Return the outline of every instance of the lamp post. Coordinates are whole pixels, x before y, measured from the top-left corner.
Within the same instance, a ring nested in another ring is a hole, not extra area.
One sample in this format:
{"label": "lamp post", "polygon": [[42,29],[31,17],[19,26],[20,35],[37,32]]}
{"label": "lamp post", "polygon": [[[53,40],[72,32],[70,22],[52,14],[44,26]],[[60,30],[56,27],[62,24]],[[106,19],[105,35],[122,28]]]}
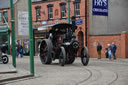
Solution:
{"label": "lamp post", "polygon": [[68,22],[70,25],[70,0],[68,0]]}
{"label": "lamp post", "polygon": [[34,52],[33,48],[34,50],[33,43],[33,35],[32,22],[32,4],[31,0],[28,0],[28,5],[29,15],[28,13],[29,19],[29,40],[30,54],[30,71],[33,76],[34,74]]}
{"label": "lamp post", "polygon": [[10,0],[10,4],[11,14],[11,23],[12,35],[12,58],[13,66],[16,67],[16,58],[15,45],[15,31],[14,22],[13,9],[13,0]]}
{"label": "lamp post", "polygon": [[85,43],[86,47],[88,43],[87,42],[87,28],[88,30],[87,25],[87,0],[85,0],[85,39],[86,45]]}

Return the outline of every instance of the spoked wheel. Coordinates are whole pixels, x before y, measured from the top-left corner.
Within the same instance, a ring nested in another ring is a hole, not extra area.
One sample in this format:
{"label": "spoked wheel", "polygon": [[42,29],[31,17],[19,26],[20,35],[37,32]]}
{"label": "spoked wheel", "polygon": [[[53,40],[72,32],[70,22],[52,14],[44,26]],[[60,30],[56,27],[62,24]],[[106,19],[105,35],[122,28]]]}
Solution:
{"label": "spoked wheel", "polygon": [[72,64],[75,60],[75,56],[68,53],[67,52],[66,63],[67,64]]}
{"label": "spoked wheel", "polygon": [[9,60],[8,56],[5,55],[3,56],[2,57],[3,64],[7,64]]}
{"label": "spoked wheel", "polygon": [[60,48],[61,52],[60,50],[59,60],[59,64],[62,66],[66,65],[65,64],[65,59],[66,55],[64,47],[62,47]]}
{"label": "spoked wheel", "polygon": [[87,66],[89,61],[89,57],[88,48],[87,47],[83,47],[81,50],[81,61],[84,66]]}
{"label": "spoked wheel", "polygon": [[50,56],[50,41],[48,40],[43,40],[41,44],[40,51],[40,58],[42,63],[45,64],[51,64],[52,62],[52,60]]}

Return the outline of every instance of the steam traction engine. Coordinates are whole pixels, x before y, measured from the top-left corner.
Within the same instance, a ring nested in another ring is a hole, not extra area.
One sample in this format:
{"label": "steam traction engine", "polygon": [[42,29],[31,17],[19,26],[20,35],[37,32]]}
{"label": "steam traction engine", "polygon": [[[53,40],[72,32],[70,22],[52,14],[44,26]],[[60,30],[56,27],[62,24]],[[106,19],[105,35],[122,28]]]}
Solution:
{"label": "steam traction engine", "polygon": [[[62,67],[63,66],[66,64],[72,64],[74,62],[75,58],[77,55],[78,50],[80,47],[80,43],[74,38],[76,38],[75,33],[76,32],[74,32],[76,28],[74,30],[71,24],[57,24],[53,26],[52,27],[49,31],[48,34],[49,35],[47,39],[43,39],[40,46],[40,58],[42,63],[45,64],[51,64],[52,62],[52,60],[59,59],[59,63]],[[85,47],[83,46],[81,50],[81,60],[82,64],[86,66],[88,64],[89,60],[89,55],[87,47]]]}

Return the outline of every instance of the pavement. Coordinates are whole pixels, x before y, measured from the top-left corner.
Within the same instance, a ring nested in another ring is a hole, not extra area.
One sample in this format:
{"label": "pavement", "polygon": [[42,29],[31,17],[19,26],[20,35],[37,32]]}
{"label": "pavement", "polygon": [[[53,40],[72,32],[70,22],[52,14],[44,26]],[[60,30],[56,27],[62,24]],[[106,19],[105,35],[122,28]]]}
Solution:
{"label": "pavement", "polygon": [[4,63],[0,62],[0,85],[5,82],[19,79],[30,77],[34,76],[30,74],[31,73],[25,70],[22,70],[22,71],[13,67],[13,65],[11,63],[7,64],[2,64]]}
{"label": "pavement", "polygon": [[[95,58],[91,58],[90,61],[89,65],[87,67],[83,67],[80,62],[79,64],[80,58],[76,59],[75,63],[71,65],[67,65],[64,67],[63,68],[56,63],[56,62],[51,65],[43,65],[38,61],[40,61],[37,56],[35,62],[35,68],[38,74],[37,76],[37,74],[33,77],[34,76],[30,74],[29,70],[14,68],[10,62],[8,64],[4,64],[0,63],[0,85],[6,84],[9,85],[47,85],[128,85],[127,79],[128,77],[128,69],[125,68],[128,66],[128,59],[119,59],[111,61],[106,60],[108,59],[103,59],[99,60]],[[24,58],[17,58],[17,61],[21,61],[18,63],[22,63],[25,62],[23,66],[27,65],[26,60],[30,59],[25,56]],[[21,79],[25,79],[23,78],[28,78],[28,79],[23,81],[19,81]],[[13,82],[10,81],[15,80],[16,80],[18,81]],[[6,82],[10,82],[12,83],[6,83]],[[44,66],[43,67],[43,68],[40,67]],[[123,70],[124,69],[126,70]]]}

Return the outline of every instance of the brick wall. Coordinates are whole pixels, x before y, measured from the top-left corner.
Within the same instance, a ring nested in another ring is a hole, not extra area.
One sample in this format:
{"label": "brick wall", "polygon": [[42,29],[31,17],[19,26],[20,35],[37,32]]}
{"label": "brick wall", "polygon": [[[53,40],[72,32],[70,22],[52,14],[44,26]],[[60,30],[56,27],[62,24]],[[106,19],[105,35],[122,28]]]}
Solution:
{"label": "brick wall", "polygon": [[102,57],[105,58],[105,48],[107,48],[107,44],[110,43],[108,44],[112,44],[113,41],[117,46],[117,49],[116,54],[117,58],[128,58],[128,33],[124,32],[123,31],[120,35],[106,36],[90,36],[89,39],[88,47],[89,49],[90,57],[95,58],[97,58],[98,55],[97,54],[96,45],[97,47],[97,42],[100,42],[102,46]]}
{"label": "brick wall", "polygon": [[126,35],[126,58],[128,58],[128,32]]}
{"label": "brick wall", "polygon": [[[0,9],[0,13],[3,13],[5,11],[9,12],[8,13],[8,24],[11,30],[11,25],[10,20],[11,18],[10,9],[2,9],[1,11]],[[3,14],[2,15],[2,22],[1,20],[0,24],[3,24]]]}
{"label": "brick wall", "polygon": [[90,36],[89,39],[89,43],[87,44],[89,44],[88,48],[89,48],[90,57],[96,58],[97,56],[96,45],[97,47],[97,42],[100,42],[102,46],[102,57],[105,58],[105,48],[107,48],[107,44],[110,43],[108,44],[112,44],[112,42],[116,42],[115,43],[117,46],[117,50],[116,54],[118,58],[121,58],[121,54],[120,47],[121,49],[120,43],[121,45],[120,40],[120,35],[116,35],[114,36]]}

